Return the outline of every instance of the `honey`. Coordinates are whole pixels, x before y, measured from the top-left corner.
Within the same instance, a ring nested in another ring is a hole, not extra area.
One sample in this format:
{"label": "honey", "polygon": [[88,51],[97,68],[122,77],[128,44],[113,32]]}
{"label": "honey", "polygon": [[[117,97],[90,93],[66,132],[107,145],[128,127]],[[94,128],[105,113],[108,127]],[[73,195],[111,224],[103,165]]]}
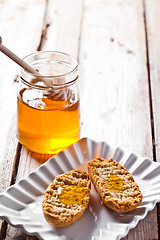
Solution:
{"label": "honey", "polygon": [[107,179],[107,181],[106,179],[103,183],[103,187],[107,189],[112,192],[121,192],[122,190],[123,184],[123,180],[121,178],[114,174],[110,174]]}
{"label": "honey", "polygon": [[19,86],[17,102],[17,137],[21,144],[30,150],[34,152],[45,154],[51,154],[55,155],[79,139],[79,90],[77,82],[79,78],[78,67],[78,63],[76,59],[70,55],[65,53],[53,51],[39,51],[25,57],[24,61],[30,65],[38,74],[33,74],[22,69],[19,78]]}
{"label": "honey", "polygon": [[90,195],[89,194],[89,193],[85,188],[77,186],[68,186],[60,189],[59,199],[63,204],[70,205],[75,204],[79,205],[83,205],[85,197]]}
{"label": "honey", "polygon": [[75,97],[73,93],[73,99],[71,93],[69,98],[64,99],[50,98],[46,95],[41,92],[37,92],[33,89],[24,89],[19,92],[17,104],[17,136],[22,145],[31,150],[38,153],[55,154],[62,150],[72,143],[77,141],[79,137],[79,101]]}

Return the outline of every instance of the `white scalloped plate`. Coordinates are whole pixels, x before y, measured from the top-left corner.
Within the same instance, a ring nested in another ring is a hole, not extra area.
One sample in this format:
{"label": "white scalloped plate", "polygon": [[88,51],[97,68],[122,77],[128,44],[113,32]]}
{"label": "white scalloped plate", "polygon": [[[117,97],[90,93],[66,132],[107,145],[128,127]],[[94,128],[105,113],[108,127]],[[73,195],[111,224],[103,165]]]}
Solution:
{"label": "white scalloped plate", "polygon": [[[4,219],[13,226],[22,227],[27,234],[32,235],[36,235],[39,239],[50,240],[102,240],[107,239],[114,240],[118,240],[127,235],[128,231],[136,226],[138,222],[146,216],[148,211],[152,210],[157,202],[160,201],[160,164],[154,162],[147,158],[140,158],[133,153],[129,154],[119,148],[115,148],[103,142],[96,142],[88,138],[84,138],[69,147],[65,150],[61,152],[55,157],[53,157],[25,178],[9,188],[9,189],[0,195],[0,218]],[[100,199],[93,186],[91,192],[91,200],[88,208],[80,219],[76,222],[68,227],[56,229],[48,224],[44,219],[41,206],[43,195],[47,186],[51,183],[56,175],[66,172],[72,169],[76,169],[87,170],[87,162],[96,157],[108,158],[112,157],[122,165],[133,175],[136,182],[138,183],[143,195],[143,200],[140,206],[128,213],[117,213],[102,205]]]}

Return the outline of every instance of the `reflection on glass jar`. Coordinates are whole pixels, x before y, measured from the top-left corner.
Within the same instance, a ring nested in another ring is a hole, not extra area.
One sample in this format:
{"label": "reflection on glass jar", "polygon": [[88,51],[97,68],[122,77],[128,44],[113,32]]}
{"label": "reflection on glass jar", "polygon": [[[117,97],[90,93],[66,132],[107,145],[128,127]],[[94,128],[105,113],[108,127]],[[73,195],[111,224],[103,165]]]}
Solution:
{"label": "reflection on glass jar", "polygon": [[27,56],[24,60],[39,72],[42,77],[39,77],[22,70],[20,77],[20,88],[18,93],[17,110],[17,137],[21,144],[30,150],[40,153],[52,154],[56,154],[78,140],[79,136],[79,96],[77,83],[78,75],[78,63],[74,58],[66,54],[58,52],[37,52],[37,53]]}

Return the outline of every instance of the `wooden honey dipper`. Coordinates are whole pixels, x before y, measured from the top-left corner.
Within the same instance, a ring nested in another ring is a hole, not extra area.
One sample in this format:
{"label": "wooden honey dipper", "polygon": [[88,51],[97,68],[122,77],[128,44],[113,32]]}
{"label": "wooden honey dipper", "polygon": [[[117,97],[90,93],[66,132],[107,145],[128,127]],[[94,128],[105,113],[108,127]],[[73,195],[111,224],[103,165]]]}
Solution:
{"label": "wooden honey dipper", "polygon": [[[47,88],[48,87],[52,88],[47,82],[45,78],[40,75],[40,73],[33,68],[20,58],[14,53],[3,45],[2,42],[2,38],[0,35],[0,51],[6,55],[8,57],[15,62],[25,70],[30,73],[33,74],[34,74],[35,78],[33,79],[32,79],[31,83],[33,83],[33,84],[40,80],[41,82],[42,80],[45,84]],[[53,92],[51,93],[52,97],[49,98],[53,98]]]}
{"label": "wooden honey dipper", "polygon": [[37,74],[35,75],[40,76],[40,74],[34,69],[20,58],[16,55],[10,50],[3,45],[2,42],[2,38],[0,35],[0,51],[3,53],[19,65],[25,70],[28,72],[32,73],[33,74]]}
{"label": "wooden honey dipper", "polygon": [[40,72],[38,72],[24,61],[15,54],[10,50],[3,45],[2,42],[2,38],[0,35],[0,51],[3,53],[8,57],[15,62],[25,70],[30,73],[33,74],[34,74],[35,78],[31,83],[35,83],[36,77],[37,79],[38,80],[43,81],[45,83],[46,87],[49,87],[51,91],[48,91],[48,94],[46,94],[47,97],[55,101],[58,100],[65,101],[63,100],[70,99],[71,95],[72,95],[71,90],[69,90],[66,92],[62,91],[64,90],[57,91],[59,92],[55,91],[52,90],[52,86],[48,85],[48,84],[45,78],[38,73]]}

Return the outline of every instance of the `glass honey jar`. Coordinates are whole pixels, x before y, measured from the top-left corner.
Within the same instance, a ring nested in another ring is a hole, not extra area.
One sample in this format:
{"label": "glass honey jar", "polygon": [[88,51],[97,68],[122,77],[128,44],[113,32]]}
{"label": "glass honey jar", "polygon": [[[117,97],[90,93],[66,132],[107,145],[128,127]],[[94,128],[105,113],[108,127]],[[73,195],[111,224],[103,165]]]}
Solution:
{"label": "glass honey jar", "polygon": [[20,81],[17,99],[17,137],[21,144],[32,151],[45,154],[56,154],[78,140],[79,138],[79,131],[80,125],[79,121],[80,117],[79,102],[79,94],[77,82],[78,78],[78,63],[75,58],[67,54],[60,52],[39,51],[24,58],[24,61],[37,71],[38,74],[33,74],[21,69],[21,72],[19,76]]}

